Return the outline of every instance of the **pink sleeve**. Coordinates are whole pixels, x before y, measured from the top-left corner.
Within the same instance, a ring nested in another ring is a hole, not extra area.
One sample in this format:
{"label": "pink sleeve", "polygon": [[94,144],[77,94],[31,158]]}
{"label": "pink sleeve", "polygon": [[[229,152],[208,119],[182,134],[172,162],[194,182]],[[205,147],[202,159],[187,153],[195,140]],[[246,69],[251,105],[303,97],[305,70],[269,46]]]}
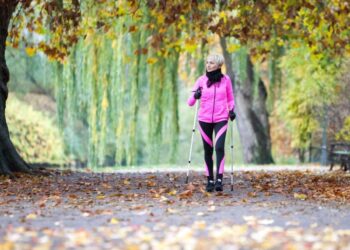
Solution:
{"label": "pink sleeve", "polygon": [[200,84],[200,78],[198,79],[197,80],[193,88],[192,87],[191,95],[189,97],[187,102],[189,106],[193,106],[195,104],[196,100],[194,97],[194,92],[199,88]]}
{"label": "pink sleeve", "polygon": [[234,111],[235,105],[233,91],[232,84],[231,80],[229,76],[227,76],[227,80],[226,89],[228,105],[228,109],[231,110],[233,109]]}

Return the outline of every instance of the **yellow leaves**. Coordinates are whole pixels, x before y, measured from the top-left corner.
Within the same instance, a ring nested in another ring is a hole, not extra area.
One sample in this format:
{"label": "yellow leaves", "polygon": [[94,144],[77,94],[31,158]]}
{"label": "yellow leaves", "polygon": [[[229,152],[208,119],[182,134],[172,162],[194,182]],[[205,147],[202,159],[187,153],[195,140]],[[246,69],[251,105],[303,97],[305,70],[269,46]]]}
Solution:
{"label": "yellow leaves", "polygon": [[229,44],[227,47],[227,51],[230,53],[233,53],[240,49],[241,47],[241,45],[240,44],[232,43],[233,44]]}
{"label": "yellow leaves", "polygon": [[36,51],[36,48],[31,47],[27,47],[26,49],[25,47],[25,50],[27,54],[27,55],[31,57],[35,55]]}
{"label": "yellow leaves", "polygon": [[225,11],[221,11],[221,13],[220,11],[218,16],[222,19],[223,19],[223,20],[226,25],[227,21],[227,15]]}
{"label": "yellow leaves", "polygon": [[158,60],[158,59],[154,57],[150,57],[148,58],[147,59],[147,63],[152,65],[153,64],[157,62]]}
{"label": "yellow leaves", "polygon": [[284,43],[283,39],[279,38],[277,40],[277,45],[281,47],[285,44]]}
{"label": "yellow leaves", "polygon": [[289,30],[290,29],[290,25],[286,24],[285,24],[282,26],[284,30]]}
{"label": "yellow leaves", "polygon": [[127,13],[127,9],[121,5],[118,6],[117,14],[121,16],[125,15]]}
{"label": "yellow leaves", "polygon": [[156,17],[157,19],[157,23],[159,24],[163,24],[165,19],[164,15],[160,13],[158,13]]}
{"label": "yellow leaves", "polygon": [[0,243],[0,249],[3,250],[11,250],[15,249],[15,245],[14,242],[8,241],[7,241],[3,243]]}
{"label": "yellow leaves", "polygon": [[204,11],[209,9],[213,7],[212,6],[209,2],[210,1],[203,1],[199,3],[198,8],[199,10]]}
{"label": "yellow leaves", "polygon": [[349,142],[350,142],[350,116],[348,116],[345,120],[342,128],[336,135],[337,140],[343,140]]}
{"label": "yellow leaves", "polygon": [[294,197],[295,199],[306,200],[307,199],[307,195],[300,193],[294,193]]}
{"label": "yellow leaves", "polygon": [[119,220],[115,218],[111,218],[110,220],[110,224],[114,224],[114,225],[119,223]]}
{"label": "yellow leaves", "polygon": [[84,40],[86,44],[88,44],[92,43],[94,39],[95,31],[91,28],[89,28],[86,33],[86,37],[85,40]]}
{"label": "yellow leaves", "polygon": [[290,44],[292,48],[297,48],[301,47],[301,42],[294,40],[290,43]]}
{"label": "yellow leaves", "polygon": [[202,230],[206,229],[207,225],[205,221],[203,220],[198,220],[200,221],[195,221],[193,225],[193,228],[200,230]]}
{"label": "yellow leaves", "polygon": [[184,50],[190,53],[196,52],[194,51],[196,50],[198,45],[196,40],[193,38],[191,39],[186,39],[184,46]]}
{"label": "yellow leaves", "polygon": [[179,25],[183,26],[186,25],[187,22],[183,14],[182,16],[181,14],[180,19]]}
{"label": "yellow leaves", "polygon": [[96,197],[97,200],[102,200],[106,198],[104,195],[99,195],[97,196]]}
{"label": "yellow leaves", "polygon": [[275,10],[272,15],[273,19],[278,22],[279,21],[283,20],[284,18],[281,12],[280,12],[276,10]]}
{"label": "yellow leaves", "polygon": [[166,194],[173,196],[177,194],[177,190],[174,189],[170,191]]}
{"label": "yellow leaves", "polygon": [[[26,103],[21,101],[14,96],[10,96],[7,105],[6,114],[12,140],[16,147],[20,152],[22,157],[24,157],[26,161],[35,162],[61,162],[65,160],[63,149],[63,143],[57,127],[52,120],[40,112],[34,109]],[[45,96],[34,94],[27,95],[30,99],[35,100],[39,103],[47,103]]]}
{"label": "yellow leaves", "polygon": [[37,218],[37,215],[32,213],[30,215],[29,213],[26,217],[27,220],[33,220]]}

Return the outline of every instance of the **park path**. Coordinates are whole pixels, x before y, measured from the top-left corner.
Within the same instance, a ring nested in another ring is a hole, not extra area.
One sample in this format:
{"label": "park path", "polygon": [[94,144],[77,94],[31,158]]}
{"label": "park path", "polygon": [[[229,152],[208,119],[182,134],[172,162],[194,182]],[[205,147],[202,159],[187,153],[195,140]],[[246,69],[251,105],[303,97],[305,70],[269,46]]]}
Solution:
{"label": "park path", "polygon": [[225,190],[221,193],[205,193],[204,188],[205,178],[202,171],[191,171],[190,184],[184,185],[186,173],[176,169],[172,171],[116,171],[112,173],[99,173],[68,171],[62,172],[54,170],[46,171],[47,175],[41,176],[30,176],[22,175],[13,180],[4,178],[0,179],[0,249],[32,249],[36,247],[42,249],[149,249],[154,248],[191,249],[221,249],[230,246],[230,249],[326,249],[350,249],[350,217],[349,213],[350,183],[349,175],[339,171],[329,172],[320,167],[306,167],[301,171],[281,166],[272,170],[262,167],[248,167],[249,171],[235,170],[233,191],[230,190],[229,174],[224,178]]}

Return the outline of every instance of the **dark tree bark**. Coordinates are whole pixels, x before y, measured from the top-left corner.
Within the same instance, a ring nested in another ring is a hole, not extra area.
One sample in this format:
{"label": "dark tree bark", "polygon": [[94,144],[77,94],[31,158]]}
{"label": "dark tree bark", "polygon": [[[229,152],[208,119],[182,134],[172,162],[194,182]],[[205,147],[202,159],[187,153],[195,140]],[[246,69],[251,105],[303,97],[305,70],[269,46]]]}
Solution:
{"label": "dark tree bark", "polygon": [[8,95],[8,91],[7,84],[9,80],[9,72],[8,68],[6,64],[5,54],[6,44],[6,39],[8,35],[8,29],[10,20],[15,9],[19,1],[9,0],[0,0],[0,7],[0,174],[5,174],[10,175],[14,172],[20,171],[25,172],[30,172],[31,170],[30,166],[23,160],[17,152],[13,144],[10,139],[9,132],[6,120],[5,114],[6,102]]}
{"label": "dark tree bark", "polygon": [[267,92],[263,81],[259,78],[258,87],[258,92],[257,96],[253,96],[254,70],[253,65],[248,54],[246,58],[247,62],[246,74],[247,72],[247,78],[243,83],[241,79],[237,79],[233,68],[233,64],[231,56],[227,50],[225,38],[220,38],[221,47],[222,47],[228,74],[232,80],[233,85],[237,118],[237,123],[241,142],[243,147],[244,161],[248,163],[268,164],[274,162],[271,153],[271,145],[270,130],[268,118],[268,113],[266,107]]}

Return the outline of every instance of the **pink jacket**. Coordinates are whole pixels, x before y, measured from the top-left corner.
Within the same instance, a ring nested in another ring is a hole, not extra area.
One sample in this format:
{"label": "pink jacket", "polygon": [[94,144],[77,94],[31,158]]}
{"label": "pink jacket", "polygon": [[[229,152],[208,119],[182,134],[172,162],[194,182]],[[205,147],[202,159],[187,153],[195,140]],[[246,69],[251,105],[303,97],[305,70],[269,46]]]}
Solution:
{"label": "pink jacket", "polygon": [[[198,113],[198,120],[209,123],[214,123],[226,120],[228,120],[229,116],[229,110],[234,109],[235,105],[231,80],[228,75],[224,75],[224,77],[222,77],[220,82],[213,84],[209,89],[207,86],[207,81],[208,79],[206,75],[201,75],[197,80],[192,90],[195,91],[200,87],[202,88],[201,92],[202,94],[200,100],[200,107]],[[194,97],[194,93],[193,91],[188,100],[188,106],[193,106],[197,100]]]}

